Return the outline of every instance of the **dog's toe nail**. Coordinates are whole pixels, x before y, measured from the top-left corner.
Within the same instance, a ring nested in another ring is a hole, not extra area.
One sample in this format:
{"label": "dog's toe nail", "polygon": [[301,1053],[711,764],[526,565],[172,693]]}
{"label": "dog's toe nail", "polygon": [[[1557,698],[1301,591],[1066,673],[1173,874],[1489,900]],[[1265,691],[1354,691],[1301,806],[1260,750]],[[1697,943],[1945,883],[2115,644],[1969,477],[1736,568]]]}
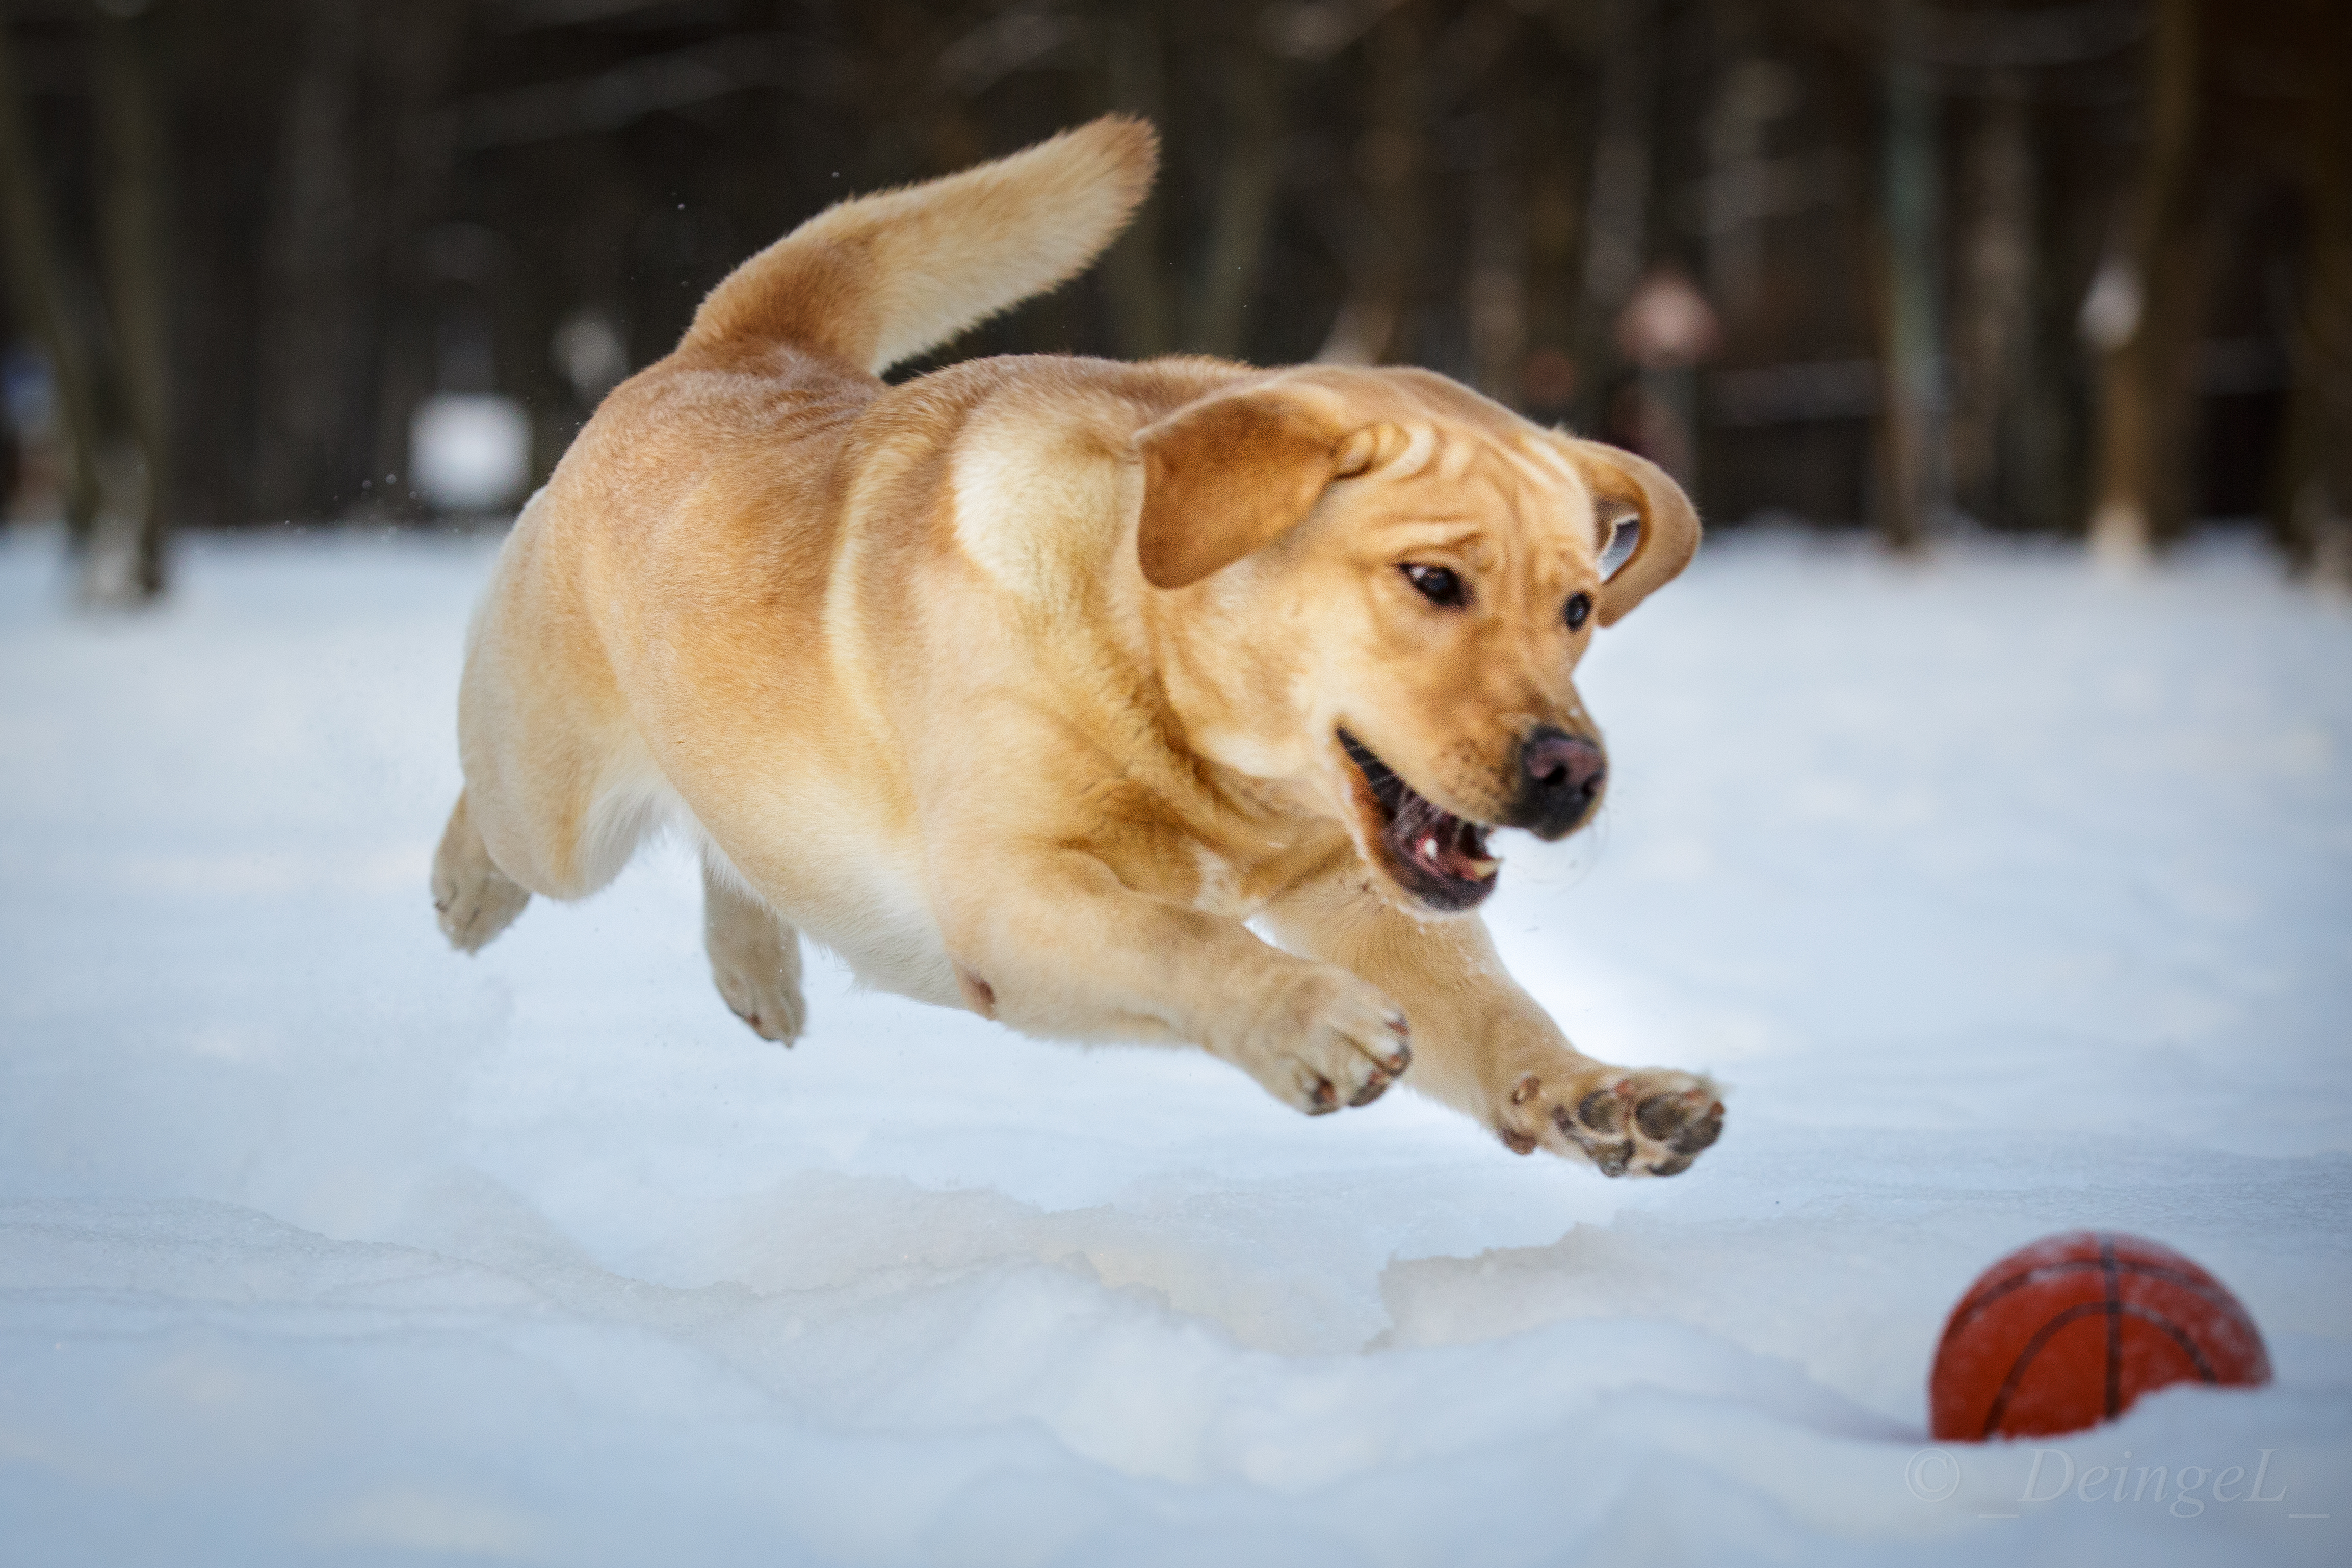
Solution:
{"label": "dog's toe nail", "polygon": [[1385,1075],[1374,1074],[1357,1092],[1349,1102],[1351,1107],[1362,1107],[1378,1100],[1384,1092],[1389,1081]]}

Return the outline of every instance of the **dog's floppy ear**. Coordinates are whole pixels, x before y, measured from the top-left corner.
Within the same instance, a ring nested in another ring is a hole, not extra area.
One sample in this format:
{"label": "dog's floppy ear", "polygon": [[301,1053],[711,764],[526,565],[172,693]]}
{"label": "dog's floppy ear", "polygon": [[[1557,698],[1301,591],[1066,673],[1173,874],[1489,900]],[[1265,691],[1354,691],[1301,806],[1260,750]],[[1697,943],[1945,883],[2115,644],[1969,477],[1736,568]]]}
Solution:
{"label": "dog's floppy ear", "polygon": [[1191,584],[1272,542],[1307,515],[1331,480],[1364,471],[1381,454],[1387,427],[1351,426],[1327,399],[1278,385],[1262,385],[1198,399],[1139,432],[1135,438],[1144,467],[1144,489],[1137,546],[1143,574],[1155,586],[1169,590]]}
{"label": "dog's floppy ear", "polygon": [[1602,627],[1614,624],[1649,595],[1679,574],[1696,554],[1702,530],[1696,510],[1681,487],[1659,467],[1633,453],[1597,442],[1572,440],[1572,453],[1596,499],[1596,521],[1610,516],[1613,509],[1630,509],[1639,519],[1638,535],[1631,554],[1602,584],[1598,605],[1598,621]]}

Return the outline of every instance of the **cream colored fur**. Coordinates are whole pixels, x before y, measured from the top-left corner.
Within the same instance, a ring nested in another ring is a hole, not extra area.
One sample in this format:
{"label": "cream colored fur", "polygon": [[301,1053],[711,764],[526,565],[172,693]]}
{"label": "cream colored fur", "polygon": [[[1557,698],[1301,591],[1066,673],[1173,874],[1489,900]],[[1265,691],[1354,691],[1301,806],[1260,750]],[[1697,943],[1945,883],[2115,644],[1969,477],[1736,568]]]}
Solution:
{"label": "cream colored fur", "polygon": [[[834,207],[753,258],[711,293],[677,352],[615,390],[514,526],[473,627],[458,710],[465,783],[434,869],[435,901],[452,942],[472,952],[520,913],[530,893],[579,899],[612,879],[648,830],[675,822],[704,846],[712,972],[729,1005],[765,1037],[790,1041],[802,1026],[798,933],[829,945],[874,984],[1060,1039],[1181,1041],[1208,1049],[1307,1111],[1369,1101],[1402,1073],[1525,1152],[1542,1145],[1616,1173],[1679,1172],[1713,1139],[1722,1108],[1705,1079],[1584,1058],[1504,972],[1475,914],[1443,917],[1402,880],[1381,801],[1338,737],[1344,729],[1437,808],[1488,824],[1518,811],[1523,744],[1540,730],[1599,741],[1570,679],[1594,626],[1612,623],[1688,561],[1698,527],[1678,489],[1640,458],[1541,429],[1428,372],[1321,367],[1272,372],[1199,358],[1133,365],[1057,357],[972,361],[889,388],[875,374],[1083,268],[1149,188],[1156,154],[1149,128],[1112,117],[970,173]],[[1438,564],[1475,590],[1459,611],[1435,605],[1402,569]],[[1633,558],[1604,582],[1598,561],[1618,520],[1642,522]]]}

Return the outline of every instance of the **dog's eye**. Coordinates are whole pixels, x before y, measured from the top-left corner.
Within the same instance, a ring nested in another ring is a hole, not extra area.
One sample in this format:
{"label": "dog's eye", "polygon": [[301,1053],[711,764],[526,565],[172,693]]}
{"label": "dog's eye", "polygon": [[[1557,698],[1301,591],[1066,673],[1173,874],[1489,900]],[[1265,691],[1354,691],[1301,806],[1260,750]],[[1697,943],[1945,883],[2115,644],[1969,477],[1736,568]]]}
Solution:
{"label": "dog's eye", "polygon": [[1588,594],[1580,592],[1571,595],[1565,605],[1564,616],[1567,626],[1572,631],[1580,629],[1584,626],[1591,613],[1591,600]]}
{"label": "dog's eye", "polygon": [[1459,576],[1451,569],[1416,564],[1406,564],[1401,568],[1413,586],[1432,603],[1443,606],[1457,606],[1466,603],[1466,591]]}

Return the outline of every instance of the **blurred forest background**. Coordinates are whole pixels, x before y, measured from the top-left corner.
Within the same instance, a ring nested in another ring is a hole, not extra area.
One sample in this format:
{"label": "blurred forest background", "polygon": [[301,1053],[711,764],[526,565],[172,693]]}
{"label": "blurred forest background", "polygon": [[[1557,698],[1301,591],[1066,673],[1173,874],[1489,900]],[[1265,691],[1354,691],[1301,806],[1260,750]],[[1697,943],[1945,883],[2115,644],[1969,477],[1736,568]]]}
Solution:
{"label": "blurred forest background", "polygon": [[1638,447],[1683,476],[1717,525],[1768,515],[1873,528],[1899,550],[1966,527],[2085,536],[2105,554],[2148,557],[2202,518],[2263,519],[2292,570],[2352,579],[2352,3],[2318,0],[0,0],[0,487],[16,521],[64,520],[92,602],[133,603],[164,589],[174,530],[349,521],[429,523],[499,514],[541,478],[609,386],[669,350],[702,294],[743,257],[841,195],[950,171],[1115,107],[1161,127],[1167,171],[1135,229],[1087,279],[968,335],[948,357],[1013,351],[1425,363],[1535,416]]}

